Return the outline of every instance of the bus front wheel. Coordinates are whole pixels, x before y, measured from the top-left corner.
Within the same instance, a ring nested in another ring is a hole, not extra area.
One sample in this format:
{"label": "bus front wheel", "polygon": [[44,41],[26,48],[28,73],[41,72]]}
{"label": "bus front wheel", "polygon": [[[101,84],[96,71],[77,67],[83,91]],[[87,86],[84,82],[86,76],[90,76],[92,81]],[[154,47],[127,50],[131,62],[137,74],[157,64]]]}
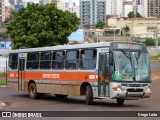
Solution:
{"label": "bus front wheel", "polygon": [[38,95],[36,85],[35,83],[31,83],[30,85],[29,83],[29,94],[30,98],[35,99],[39,96]]}
{"label": "bus front wheel", "polygon": [[120,105],[124,104],[124,99],[117,98],[117,103]]}
{"label": "bus front wheel", "polygon": [[91,86],[88,85],[86,88],[86,104],[89,105],[93,104],[93,94]]}

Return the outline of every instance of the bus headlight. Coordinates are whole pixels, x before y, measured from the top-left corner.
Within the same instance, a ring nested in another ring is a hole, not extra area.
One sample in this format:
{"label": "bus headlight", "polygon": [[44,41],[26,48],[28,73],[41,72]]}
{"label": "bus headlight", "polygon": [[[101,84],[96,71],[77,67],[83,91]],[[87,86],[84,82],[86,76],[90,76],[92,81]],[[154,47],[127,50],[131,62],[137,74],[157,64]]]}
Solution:
{"label": "bus headlight", "polygon": [[117,92],[118,91],[123,91],[122,88],[116,87],[115,88],[114,86],[113,91]]}
{"label": "bus headlight", "polygon": [[148,88],[147,87],[146,92],[151,92],[151,90],[152,89]]}
{"label": "bus headlight", "polygon": [[121,91],[121,88],[117,88],[117,91]]}
{"label": "bus headlight", "polygon": [[113,90],[114,91],[116,92],[117,91],[117,87],[114,87]]}

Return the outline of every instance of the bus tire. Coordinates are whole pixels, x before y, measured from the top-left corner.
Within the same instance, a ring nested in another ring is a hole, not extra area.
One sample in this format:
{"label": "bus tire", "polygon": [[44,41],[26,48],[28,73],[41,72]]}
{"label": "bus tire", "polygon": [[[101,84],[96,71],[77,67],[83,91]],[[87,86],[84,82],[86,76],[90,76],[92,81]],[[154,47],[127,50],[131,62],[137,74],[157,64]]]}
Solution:
{"label": "bus tire", "polygon": [[38,98],[38,95],[41,95],[37,93],[36,83],[35,85],[35,83],[31,83],[30,85],[29,83],[29,94],[30,98],[34,99]]}
{"label": "bus tire", "polygon": [[124,104],[124,99],[117,98],[117,104],[122,105]]}
{"label": "bus tire", "polygon": [[90,85],[89,84],[86,88],[86,104],[88,105],[92,105],[93,103],[93,93],[92,89]]}
{"label": "bus tire", "polygon": [[55,94],[56,97],[60,99],[67,98],[68,95],[65,95]]}

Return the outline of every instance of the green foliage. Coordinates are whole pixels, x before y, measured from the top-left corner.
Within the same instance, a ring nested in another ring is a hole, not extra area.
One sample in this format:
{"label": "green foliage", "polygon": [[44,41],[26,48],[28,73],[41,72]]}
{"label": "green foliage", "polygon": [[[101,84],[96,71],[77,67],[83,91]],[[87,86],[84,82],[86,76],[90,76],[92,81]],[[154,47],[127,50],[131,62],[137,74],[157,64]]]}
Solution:
{"label": "green foliage", "polygon": [[74,41],[70,44],[79,44],[79,42],[75,41]]}
{"label": "green foliage", "polygon": [[107,24],[102,20],[98,20],[96,26],[96,28],[101,28],[99,29],[105,28],[103,27]]}
{"label": "green foliage", "polygon": [[155,42],[154,39],[148,38],[147,38],[144,43],[146,46],[155,46]]}
{"label": "green foliage", "polygon": [[129,35],[130,30],[129,26],[126,25],[126,26],[122,28],[122,31],[124,35]]}
{"label": "green foliage", "polygon": [[[132,10],[130,13],[129,11],[128,18],[134,18],[135,16],[134,17],[134,12]],[[140,15],[141,14],[137,12],[136,15],[136,17],[143,17]]]}
{"label": "green foliage", "polygon": [[158,45],[160,45],[160,38],[158,38]]}
{"label": "green foliage", "polygon": [[0,87],[2,85],[6,85],[6,80],[1,80],[0,78]]}
{"label": "green foliage", "polygon": [[66,11],[65,12],[61,10],[57,9],[57,7],[53,4],[41,5],[33,3],[28,3],[26,8],[20,8],[17,12],[13,12],[13,16],[11,21],[6,22],[7,26],[7,32],[10,33],[11,38],[13,38],[13,42],[12,49],[27,48],[41,47],[48,46],[52,46],[69,43],[67,38],[73,31],[77,30],[79,22],[79,18],[73,13]]}
{"label": "green foliage", "polygon": [[0,38],[6,39],[7,37],[8,39],[8,34],[5,32],[0,32]]}

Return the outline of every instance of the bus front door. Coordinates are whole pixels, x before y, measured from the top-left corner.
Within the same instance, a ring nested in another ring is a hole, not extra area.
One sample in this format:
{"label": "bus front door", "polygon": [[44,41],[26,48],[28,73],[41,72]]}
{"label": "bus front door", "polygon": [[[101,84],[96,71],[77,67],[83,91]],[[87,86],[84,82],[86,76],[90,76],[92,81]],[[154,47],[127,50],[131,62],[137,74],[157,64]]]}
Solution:
{"label": "bus front door", "polygon": [[18,90],[20,91],[24,91],[24,82],[25,72],[25,68],[24,70],[25,66],[25,58],[19,58],[19,62],[18,73]]}
{"label": "bus front door", "polygon": [[109,66],[108,68],[109,64],[109,61],[108,63],[109,59],[108,53],[100,53],[99,56],[99,63],[98,78],[98,95],[101,97],[105,97],[109,96],[109,79],[108,75],[109,77],[108,72],[109,74],[108,70],[109,72]]}

